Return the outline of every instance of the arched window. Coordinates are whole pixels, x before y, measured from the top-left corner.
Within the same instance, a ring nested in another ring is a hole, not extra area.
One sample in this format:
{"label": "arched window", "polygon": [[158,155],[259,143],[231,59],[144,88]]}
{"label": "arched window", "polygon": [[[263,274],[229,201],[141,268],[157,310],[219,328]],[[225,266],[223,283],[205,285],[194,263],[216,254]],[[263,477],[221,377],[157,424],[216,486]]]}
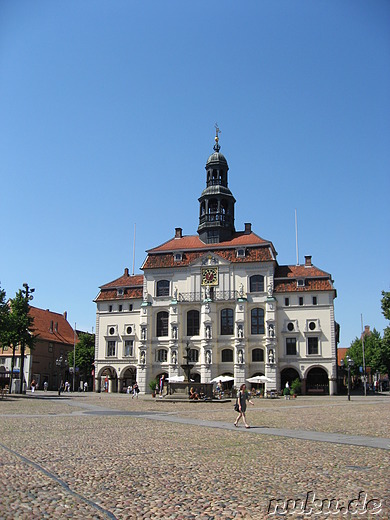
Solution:
{"label": "arched window", "polygon": [[223,309],[221,312],[221,335],[233,335],[233,326],[234,314],[232,309]]}
{"label": "arched window", "polygon": [[166,349],[158,349],[156,353],[156,361],[159,362],[167,362],[167,357],[168,353]]}
{"label": "arched window", "polygon": [[263,362],[264,360],[264,350],[259,348],[256,348],[252,350],[252,362]]}
{"label": "arched window", "polygon": [[189,355],[188,362],[197,363],[199,360],[199,351],[196,349],[190,349],[189,352],[188,357]]}
{"label": "arched window", "polygon": [[168,312],[162,311],[158,313],[157,312],[156,323],[157,327],[156,328],[156,332],[158,337],[164,336],[168,336]]}
{"label": "arched window", "polygon": [[255,308],[251,310],[251,334],[264,334],[265,330],[264,329],[264,310],[261,308]]}
{"label": "arched window", "polygon": [[221,353],[221,361],[224,362],[233,362],[233,350],[231,349],[223,349]]}
{"label": "arched window", "polygon": [[157,282],[157,296],[169,296],[169,292],[170,284],[169,280],[161,280]]}
{"label": "arched window", "polygon": [[195,310],[189,310],[187,314],[187,335],[190,336],[198,336],[199,334],[199,311]]}
{"label": "arched window", "polygon": [[250,292],[264,292],[264,276],[260,275],[254,275],[250,277]]}

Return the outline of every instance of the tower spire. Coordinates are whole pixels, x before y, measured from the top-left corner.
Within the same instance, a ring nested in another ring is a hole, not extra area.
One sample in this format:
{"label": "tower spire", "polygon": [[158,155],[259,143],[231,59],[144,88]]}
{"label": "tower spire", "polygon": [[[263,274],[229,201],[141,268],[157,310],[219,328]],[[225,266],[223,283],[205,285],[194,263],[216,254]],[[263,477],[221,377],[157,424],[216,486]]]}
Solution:
{"label": "tower spire", "polygon": [[218,133],[219,135],[221,132],[218,126],[218,123],[215,123],[216,134],[215,139],[215,144],[213,148],[216,151],[214,152],[219,152],[220,148],[219,141]]}

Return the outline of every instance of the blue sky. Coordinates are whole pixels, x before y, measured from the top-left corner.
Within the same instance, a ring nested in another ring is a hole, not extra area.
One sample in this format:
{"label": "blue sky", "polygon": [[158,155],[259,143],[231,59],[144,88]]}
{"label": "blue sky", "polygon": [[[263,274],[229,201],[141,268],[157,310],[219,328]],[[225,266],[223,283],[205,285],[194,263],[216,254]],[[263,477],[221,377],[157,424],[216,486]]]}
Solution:
{"label": "blue sky", "polygon": [[294,209],[298,213],[299,261],[312,254],[313,263],[333,275],[338,295],[335,304],[336,319],[341,325],[341,346],[348,346],[361,331],[361,320],[380,331],[387,325],[380,308],[381,290],[390,290],[389,202],[390,186],[390,3],[386,0],[299,0],[208,1],[57,0],[2,0],[0,7],[0,169],[1,187],[0,282],[10,298],[26,282],[36,289],[33,305],[62,313],[67,309],[69,322],[90,332],[95,325],[95,299],[99,286],[120,276],[126,266],[133,270],[134,224],[136,228],[135,273],[139,273],[147,250],[173,237],[175,227],[183,227],[183,234],[195,234],[198,223],[198,199],[205,185],[205,162],[212,151],[215,121],[221,126],[220,146],[229,163],[229,186],[236,199],[236,230],[242,230],[249,221],[257,234],[274,242],[280,264],[296,264]]}

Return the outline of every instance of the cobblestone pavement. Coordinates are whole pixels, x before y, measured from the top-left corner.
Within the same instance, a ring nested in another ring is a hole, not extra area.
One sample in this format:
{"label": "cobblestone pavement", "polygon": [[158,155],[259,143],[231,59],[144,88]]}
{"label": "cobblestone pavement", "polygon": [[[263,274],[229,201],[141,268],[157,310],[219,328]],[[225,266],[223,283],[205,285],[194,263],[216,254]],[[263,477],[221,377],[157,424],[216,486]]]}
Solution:
{"label": "cobblestone pavement", "polygon": [[[38,392],[35,396],[9,397],[0,401],[0,519],[135,519],[195,519],[199,520],[289,518],[390,518],[389,465],[389,450],[259,434],[261,429],[231,428],[236,415],[232,403],[175,403],[143,397],[133,399],[126,395],[102,394],[73,394],[61,397]],[[295,400],[254,400],[255,406],[248,409],[247,418],[251,426],[311,431],[333,433],[386,438],[389,434],[390,396],[353,397],[349,403],[345,397],[301,397]],[[221,428],[209,426],[209,421],[220,423]]]}

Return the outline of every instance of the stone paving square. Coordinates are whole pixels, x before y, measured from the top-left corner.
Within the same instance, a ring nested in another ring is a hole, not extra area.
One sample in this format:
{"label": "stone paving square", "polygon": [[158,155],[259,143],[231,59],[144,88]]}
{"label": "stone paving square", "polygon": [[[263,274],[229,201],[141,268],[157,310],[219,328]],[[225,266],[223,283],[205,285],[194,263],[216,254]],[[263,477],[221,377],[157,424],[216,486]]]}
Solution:
{"label": "stone paving square", "polygon": [[[353,397],[349,403],[345,397],[300,397],[291,401],[256,399],[246,414],[252,429],[232,427],[235,416],[232,403],[174,403],[145,396],[132,400],[128,395],[110,394],[71,394],[59,398],[54,394],[39,392],[34,396],[10,397],[0,401],[0,465],[0,519],[150,519],[200,519],[335,518],[390,518],[389,459],[390,441],[388,433],[390,396]],[[305,438],[283,437],[284,433],[291,430]],[[363,443],[377,440],[381,447],[375,449]],[[348,439],[358,437],[363,445],[350,445]],[[332,442],[333,433],[346,444]],[[314,434],[319,440],[310,440]]]}

